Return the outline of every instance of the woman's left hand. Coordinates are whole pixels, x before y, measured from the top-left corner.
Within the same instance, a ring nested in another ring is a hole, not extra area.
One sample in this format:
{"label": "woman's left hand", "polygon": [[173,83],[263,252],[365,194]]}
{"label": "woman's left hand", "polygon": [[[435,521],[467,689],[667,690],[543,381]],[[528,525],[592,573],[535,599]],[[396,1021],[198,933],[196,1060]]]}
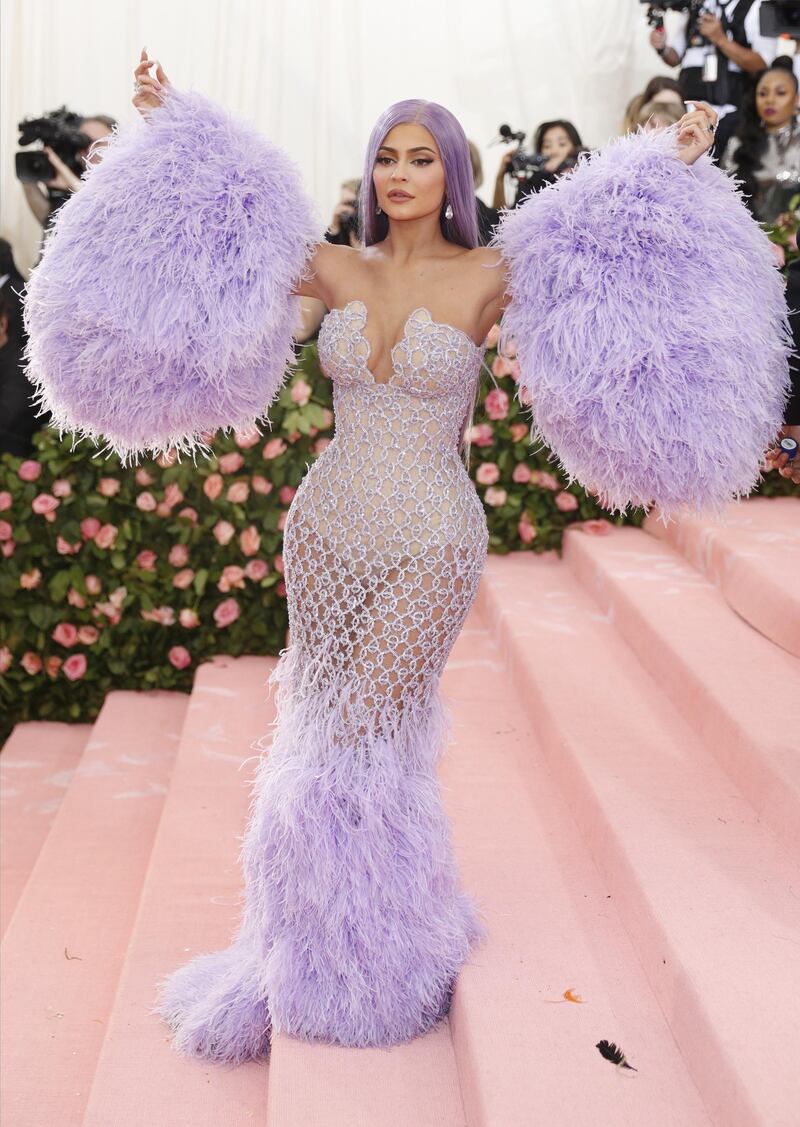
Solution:
{"label": "woman's left hand", "polygon": [[685,114],[677,123],[678,158],[688,165],[693,164],[702,154],[710,149],[714,142],[714,133],[718,120],[718,114],[707,102],[700,101],[692,103],[695,108]]}

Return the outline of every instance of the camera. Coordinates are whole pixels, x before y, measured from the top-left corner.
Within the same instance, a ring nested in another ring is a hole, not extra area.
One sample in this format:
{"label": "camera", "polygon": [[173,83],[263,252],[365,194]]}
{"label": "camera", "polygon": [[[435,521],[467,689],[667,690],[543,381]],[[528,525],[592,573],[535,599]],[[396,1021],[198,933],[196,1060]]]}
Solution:
{"label": "camera", "polygon": [[649,25],[660,32],[664,27],[664,11],[675,11],[685,13],[689,16],[687,27],[687,45],[691,47],[703,46],[708,42],[700,33],[698,29],[699,19],[705,12],[702,0],[659,0],[655,3],[650,0],[641,0],[639,2],[647,5],[646,17]]}
{"label": "camera", "polygon": [[763,0],[759,10],[760,34],[765,37],[774,38],[786,35],[796,39],[800,38],[800,3],[795,0]]}
{"label": "camera", "polygon": [[526,135],[523,131],[513,132],[508,124],[500,124],[498,131],[503,141],[507,142],[518,141],[518,147],[513,153],[507,174],[515,176],[521,182],[528,180],[534,173],[541,170],[547,162],[548,158],[539,154],[528,153],[521,147]]}
{"label": "camera", "polygon": [[[91,145],[91,138],[79,129],[83,117],[62,107],[39,118],[25,119],[18,123],[19,145],[24,147],[39,141],[49,146],[76,176],[80,176],[85,169],[77,154]],[[15,156],[15,167],[17,178],[22,181],[45,182],[56,177],[56,171],[46,154],[38,149],[30,152],[17,152]]]}

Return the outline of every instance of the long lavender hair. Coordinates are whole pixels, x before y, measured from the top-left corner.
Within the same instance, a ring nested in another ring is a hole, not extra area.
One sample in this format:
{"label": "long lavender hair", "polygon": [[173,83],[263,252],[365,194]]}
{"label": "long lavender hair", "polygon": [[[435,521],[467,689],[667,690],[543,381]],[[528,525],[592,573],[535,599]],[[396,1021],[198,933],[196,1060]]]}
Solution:
{"label": "long lavender hair", "polygon": [[[388,220],[385,214],[376,215],[377,199],[373,182],[373,172],[379,148],[390,131],[396,124],[419,123],[429,130],[437,144],[444,164],[446,188],[440,214],[441,231],[448,241],[470,248],[479,246],[479,236],[473,175],[468,142],[462,127],[453,114],[440,104],[420,99],[407,99],[389,106],[381,115],[372,130],[367,148],[359,202],[359,227],[364,244],[368,246],[384,239],[388,232]],[[452,207],[453,219],[444,218],[448,201]]]}

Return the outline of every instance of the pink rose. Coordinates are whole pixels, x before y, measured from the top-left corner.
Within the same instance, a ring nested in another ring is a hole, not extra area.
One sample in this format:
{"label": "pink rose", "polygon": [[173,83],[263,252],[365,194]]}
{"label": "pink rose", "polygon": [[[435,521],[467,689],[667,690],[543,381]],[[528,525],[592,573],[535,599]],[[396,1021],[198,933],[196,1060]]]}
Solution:
{"label": "pink rose", "polygon": [[42,573],[38,567],[34,567],[31,571],[20,574],[20,586],[25,589],[35,589],[39,584],[42,577]]}
{"label": "pink rose", "polygon": [[177,543],[171,548],[168,556],[168,560],[171,565],[175,567],[183,567],[188,563],[189,557],[189,551],[187,545],[181,543]]}
{"label": "pink rose", "polygon": [[181,670],[187,667],[191,664],[191,657],[187,649],[179,644],[170,648],[168,652],[168,658],[170,662],[176,669]]}
{"label": "pink rose", "polygon": [[486,413],[490,419],[495,420],[503,419],[507,416],[509,407],[509,398],[506,392],[498,388],[492,388],[487,394],[485,401],[485,407]]}
{"label": "pink rose", "polygon": [[322,409],[323,419],[322,428],[327,429],[333,425],[334,417],[332,410],[326,407]]}
{"label": "pink rose", "polygon": [[236,473],[244,463],[244,458],[239,452],[232,452],[222,455],[219,459],[219,468],[222,474]]}
{"label": "pink rose", "polygon": [[281,531],[285,528],[285,524],[288,510],[281,510],[279,518],[277,522],[277,529]]}
{"label": "pink rose", "polygon": [[205,480],[203,486],[203,490],[207,498],[212,501],[216,500],[221,494],[224,484],[222,476],[217,473],[211,473]]}
{"label": "pink rose", "polygon": [[62,663],[63,658],[54,655],[45,659],[45,669],[47,673],[51,678],[55,678]]}
{"label": "pink rose", "polygon": [[317,439],[313,444],[313,451],[317,456],[321,454],[331,442],[331,439],[327,437],[322,437]]}
{"label": "pink rose", "polygon": [[41,657],[32,651],[26,651],[20,660],[20,663],[25,671],[31,676],[38,674],[43,669],[43,663]]}
{"label": "pink rose", "polygon": [[35,497],[31,504],[33,511],[38,514],[42,514],[46,515],[54,512],[56,508],[60,505],[60,501],[49,493],[41,493]]}
{"label": "pink rose", "polygon": [[88,593],[92,595],[96,595],[100,593],[102,586],[100,579],[95,574],[90,574],[85,577],[85,583]]}
{"label": "pink rose", "polygon": [[265,445],[262,454],[263,460],[269,460],[279,457],[287,448],[286,444],[281,437],[276,437],[269,440]]}
{"label": "pink rose", "polygon": [[502,355],[498,354],[492,364],[492,372],[494,376],[498,378],[506,376],[511,373],[511,361]]}
{"label": "pink rose", "polygon": [[136,557],[136,565],[143,570],[151,572],[155,570],[155,566],[157,559],[157,555],[153,550],[146,549],[139,552]]}
{"label": "pink rose", "polygon": [[149,491],[145,491],[138,494],[136,498],[136,505],[142,512],[151,512],[155,510],[157,504],[154,496]]}
{"label": "pink rose", "polygon": [[230,503],[244,503],[247,499],[249,495],[249,485],[245,482],[239,481],[232,484],[227,491],[226,498]]}
{"label": "pink rose", "polygon": [[253,559],[248,561],[244,570],[247,577],[252,581],[257,582],[263,579],[267,574],[269,569],[267,563],[262,559]]}
{"label": "pink rose", "polygon": [[500,334],[500,327],[498,324],[494,324],[487,335],[485,342],[486,349],[494,349],[498,345]]}
{"label": "pink rose", "polygon": [[292,402],[300,406],[305,406],[309,402],[312,390],[311,386],[300,376],[292,384],[290,393]]}
{"label": "pink rose", "polygon": [[279,499],[281,503],[286,505],[290,504],[296,493],[296,487],[285,485],[279,489]]}
{"label": "pink rose", "polygon": [[179,616],[180,625],[186,628],[193,628],[199,626],[199,617],[196,611],[188,608],[180,609]]}
{"label": "pink rose", "polygon": [[476,481],[480,484],[491,485],[497,482],[500,477],[500,473],[499,468],[496,463],[490,462],[480,463],[475,473]]}
{"label": "pink rose", "polygon": [[528,432],[528,424],[524,423],[514,423],[510,425],[511,435],[514,442],[518,442],[525,438]]}
{"label": "pink rose", "polygon": [[309,437],[315,437],[319,432],[319,427],[312,425],[309,429]]}
{"label": "pink rose", "polygon": [[546,471],[534,470],[531,475],[531,480],[535,485],[553,490],[557,490],[561,489],[561,485],[555,477]]}
{"label": "pink rose", "polygon": [[136,469],[135,478],[136,483],[142,486],[146,486],[151,484],[155,481],[155,477],[143,468]]}
{"label": "pink rose", "polygon": [[65,677],[72,681],[82,678],[86,672],[87,666],[87,660],[85,654],[80,653],[69,656],[63,664],[62,671]]}
{"label": "pink rose", "polygon": [[287,439],[288,443],[293,444],[301,437],[302,433],[299,429],[295,429],[287,433]]}
{"label": "pink rose", "polygon": [[120,480],[109,477],[104,477],[99,480],[97,490],[100,494],[106,497],[113,497],[119,492],[121,485]]}
{"label": "pink rose", "polygon": [[175,613],[173,608],[168,606],[160,606],[148,611],[143,609],[140,613],[143,620],[155,622],[166,626],[174,624],[175,618]]}
{"label": "pink rose", "polygon": [[284,575],[284,563],[282,554],[279,554],[274,557],[273,564],[276,570],[279,574]]}
{"label": "pink rose", "polygon": [[237,445],[242,449],[246,449],[250,448],[258,443],[262,437],[260,433],[256,430],[248,432],[241,432],[234,430],[234,439]]}
{"label": "pink rose", "polygon": [[99,632],[96,627],[89,625],[81,625],[78,629],[78,638],[79,642],[85,645],[90,645],[95,643],[99,637]]}
{"label": "pink rose", "polygon": [[251,479],[251,484],[254,491],[260,494],[267,494],[271,492],[273,488],[273,484],[268,479],[261,475],[254,475]]}
{"label": "pink rose", "polygon": [[286,588],[285,583],[282,579],[276,586],[275,590],[277,595],[280,597],[285,597],[286,593]]}
{"label": "pink rose", "polygon": [[114,545],[118,532],[117,527],[112,524],[107,524],[102,525],[95,538],[95,544],[102,549],[109,549]]}
{"label": "pink rose", "polygon": [[115,606],[110,602],[98,602],[92,612],[96,618],[102,615],[108,618],[110,624],[115,625],[119,622],[121,617]]}
{"label": "pink rose", "polygon": [[225,593],[234,588],[244,588],[245,584],[244,582],[245,574],[244,570],[238,565],[228,565],[223,568],[222,576],[216,585],[221,592]]}
{"label": "pink rose", "polygon": [[0,511],[4,511],[10,509],[12,506],[12,494],[5,490],[0,492]]}
{"label": "pink rose", "polygon": [[240,608],[235,598],[231,597],[220,603],[216,608],[213,615],[216,625],[220,628],[224,628],[228,626],[238,619],[240,615]]}
{"label": "pink rose", "polygon": [[72,623],[59,623],[52,632],[51,636],[55,642],[67,648],[71,647],[77,643],[78,639],[78,630]]}
{"label": "pink rose", "polygon": [[496,488],[492,486],[487,489],[484,496],[487,503],[494,507],[499,507],[506,503],[507,497],[507,493],[505,489],[501,488]]}
{"label": "pink rose", "polygon": [[57,497],[62,498],[70,495],[73,490],[69,481],[65,479],[57,479],[53,481],[52,490],[53,494]]}
{"label": "pink rose", "polygon": [[0,541],[11,540],[13,533],[13,528],[11,524],[4,520],[0,520]]}
{"label": "pink rose", "polygon": [[218,543],[223,546],[228,544],[235,534],[235,527],[229,522],[220,519],[213,529],[213,534]]}
{"label": "pink rose", "polygon": [[27,460],[22,462],[18,470],[18,475],[21,480],[27,482],[32,482],[38,479],[42,471],[42,466],[38,461],[32,460]]}
{"label": "pink rose", "polygon": [[186,589],[192,584],[195,573],[191,567],[177,571],[173,578],[173,586],[179,589]]}
{"label": "pink rose", "polygon": [[13,656],[11,651],[7,646],[2,646],[0,649],[0,673],[4,673],[11,667],[13,660]]}
{"label": "pink rose", "polygon": [[523,543],[530,543],[535,539],[537,532],[535,525],[531,521],[527,513],[523,513],[518,523],[518,534]]}
{"label": "pink rose", "polygon": [[171,482],[165,487],[164,503],[171,508],[182,501],[184,499],[184,495],[177,483]]}
{"label": "pink rose", "polygon": [[512,473],[512,480],[517,483],[523,484],[527,483],[531,480],[532,472],[526,463],[521,462],[516,464]]}
{"label": "pink rose", "polygon": [[259,533],[254,525],[250,525],[240,533],[239,540],[241,551],[246,556],[252,556],[256,554],[260,548],[261,538]]}
{"label": "pink rose", "polygon": [[100,529],[101,525],[100,521],[94,517],[87,517],[82,520],[80,524],[81,534],[85,542],[94,538]]}
{"label": "pink rose", "polygon": [[577,497],[571,493],[566,491],[562,491],[555,497],[555,502],[558,509],[565,512],[572,511],[578,509],[579,503]]}
{"label": "pink rose", "polygon": [[473,444],[479,447],[491,446],[494,442],[494,433],[491,424],[486,423],[473,426],[468,433],[469,441]]}
{"label": "pink rose", "polygon": [[14,554],[16,543],[13,539],[8,539],[0,543],[0,551],[3,557],[8,558]]}
{"label": "pink rose", "polygon": [[59,534],[56,541],[57,553],[62,555],[75,554],[80,551],[81,545],[81,541],[70,544],[64,537]]}
{"label": "pink rose", "polygon": [[109,600],[114,607],[118,609],[122,606],[127,595],[127,588],[124,586],[118,586],[109,596]]}
{"label": "pink rose", "polygon": [[157,503],[155,511],[158,516],[164,518],[171,516],[171,510],[169,505],[165,500]]}
{"label": "pink rose", "polygon": [[86,599],[78,590],[71,585],[67,593],[67,600],[69,605],[79,608],[84,608],[86,605]]}
{"label": "pink rose", "polygon": [[510,375],[513,381],[518,383],[521,377],[521,367],[518,360],[513,360],[511,363],[511,368]]}
{"label": "pink rose", "polygon": [[186,519],[192,523],[196,523],[198,518],[197,511],[191,507],[185,507],[178,511],[178,517]]}

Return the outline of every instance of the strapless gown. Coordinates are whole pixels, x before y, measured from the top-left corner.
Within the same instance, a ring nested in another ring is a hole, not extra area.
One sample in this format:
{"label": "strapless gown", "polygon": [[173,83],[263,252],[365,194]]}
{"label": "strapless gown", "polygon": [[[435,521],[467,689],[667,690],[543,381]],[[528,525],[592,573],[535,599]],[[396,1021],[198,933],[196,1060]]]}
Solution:
{"label": "strapless gown", "polygon": [[286,516],[283,551],[290,633],[268,682],[276,688],[276,717],[256,773],[250,815],[240,855],[246,888],[241,923],[229,949],[196,957],[160,983],[157,1011],[174,1030],[173,1048],[210,1059],[236,1063],[266,1054],[272,1030],[349,1046],[391,1046],[421,1034],[448,1012],[457,972],[486,932],[477,907],[460,887],[436,767],[450,728],[450,715],[438,689],[440,675],[475,596],[489,544],[485,512],[457,449],[474,401],[484,352],[462,331],[434,320],[424,307],[412,312],[392,353],[392,379],[378,382],[371,371],[364,302],[352,301],[325,317],[317,339],[321,364],[332,381],[336,435],[304,476]]}

